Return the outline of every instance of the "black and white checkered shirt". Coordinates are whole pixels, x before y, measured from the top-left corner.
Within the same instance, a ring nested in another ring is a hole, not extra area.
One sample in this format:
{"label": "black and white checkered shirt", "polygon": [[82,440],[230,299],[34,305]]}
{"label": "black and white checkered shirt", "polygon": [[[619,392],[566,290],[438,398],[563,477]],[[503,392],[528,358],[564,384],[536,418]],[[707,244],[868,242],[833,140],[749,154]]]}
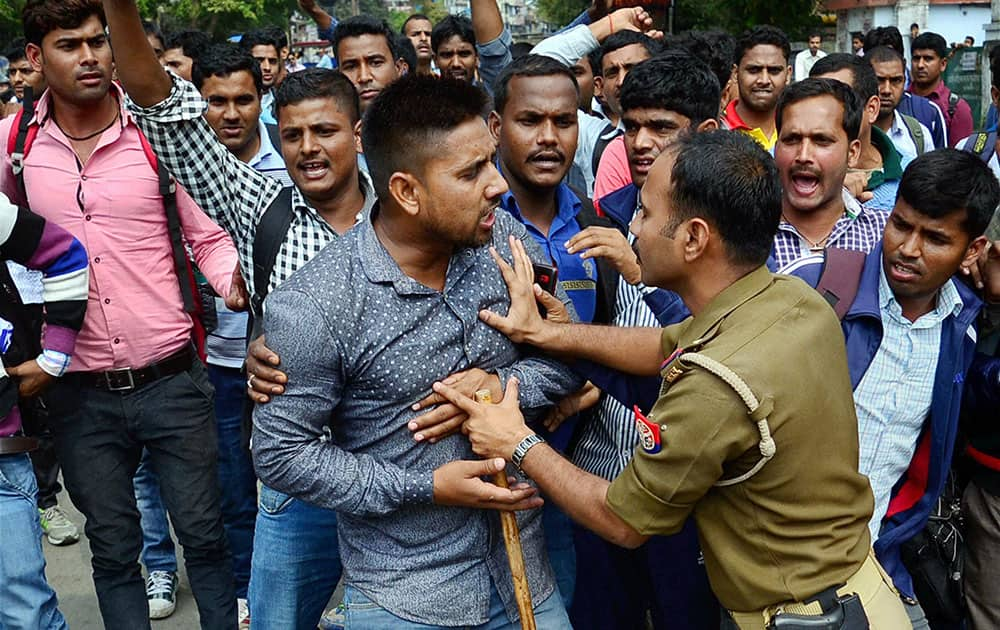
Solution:
{"label": "black and white checkered shirt", "polygon": [[[253,292],[253,246],[257,225],[261,217],[280,192],[283,185],[239,160],[222,144],[203,117],[207,105],[193,84],[173,76],[173,89],[163,102],[145,109],[128,99],[127,104],[158,158],[208,215],[230,234],[238,250],[243,274],[249,289]],[[294,217],[277,256],[268,287],[273,290],[340,235],[308,204],[297,188],[292,196]],[[377,199],[365,174],[359,174],[359,184],[365,196],[365,205],[358,217],[366,216]],[[357,156],[352,154],[343,158],[355,160]]]}

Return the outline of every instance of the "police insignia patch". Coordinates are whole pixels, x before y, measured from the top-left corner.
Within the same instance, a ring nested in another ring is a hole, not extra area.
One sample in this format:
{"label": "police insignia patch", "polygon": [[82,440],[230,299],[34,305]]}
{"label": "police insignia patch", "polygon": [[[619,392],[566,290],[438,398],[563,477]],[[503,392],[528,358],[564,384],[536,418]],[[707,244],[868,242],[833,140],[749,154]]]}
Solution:
{"label": "police insignia patch", "polygon": [[644,451],[650,454],[655,454],[660,452],[662,448],[660,428],[657,424],[652,422],[644,416],[637,405],[633,407],[636,425],[640,439],[640,443]]}

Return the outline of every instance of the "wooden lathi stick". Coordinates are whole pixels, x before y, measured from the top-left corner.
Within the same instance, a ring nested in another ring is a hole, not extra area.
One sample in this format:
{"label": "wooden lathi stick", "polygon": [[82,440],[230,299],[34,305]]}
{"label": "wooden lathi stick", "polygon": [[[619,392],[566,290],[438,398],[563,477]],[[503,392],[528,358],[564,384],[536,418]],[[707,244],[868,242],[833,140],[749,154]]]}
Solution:
{"label": "wooden lathi stick", "polygon": [[[526,573],[518,526],[515,513],[507,511],[500,511],[500,516],[505,546],[512,577],[516,601],[523,630],[536,630],[529,585]],[[482,404],[492,404],[492,393],[487,389],[475,391],[475,400]],[[509,487],[505,470],[495,474],[493,480],[496,485],[505,489]]]}

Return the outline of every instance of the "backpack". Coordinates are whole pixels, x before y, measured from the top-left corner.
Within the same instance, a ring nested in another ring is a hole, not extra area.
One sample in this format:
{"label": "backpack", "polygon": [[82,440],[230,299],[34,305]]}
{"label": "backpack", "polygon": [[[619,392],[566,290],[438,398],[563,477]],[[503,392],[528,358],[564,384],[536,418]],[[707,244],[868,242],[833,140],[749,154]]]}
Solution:
{"label": "backpack", "polygon": [[988,165],[995,153],[998,136],[997,132],[987,132],[983,131],[972,134],[961,147],[961,150],[967,152],[977,155],[982,161]]}
{"label": "backpack", "polygon": [[[204,360],[206,356],[205,340],[210,327],[205,324],[212,319],[203,301],[207,302],[198,286],[193,267],[185,249],[176,200],[176,185],[165,168],[160,165],[145,136],[140,132],[139,136],[143,151],[152,169],[157,173],[159,193],[163,201],[171,244],[174,267],[178,280],[185,312],[189,314],[193,323],[193,337],[199,356]],[[24,162],[36,138],[40,127],[35,117],[34,97],[31,87],[26,87],[21,110],[16,114],[8,136],[6,149],[23,198],[28,199],[23,176]],[[213,305],[210,313],[214,313],[214,300]]]}
{"label": "backpack", "polygon": [[591,166],[594,177],[596,177],[600,161],[607,146],[620,135],[614,127],[608,123],[602,131],[593,149]]}
{"label": "backpack", "polygon": [[916,150],[917,157],[922,156],[925,151],[925,137],[919,121],[912,117],[907,115],[901,114],[900,116],[910,135],[914,143]]}

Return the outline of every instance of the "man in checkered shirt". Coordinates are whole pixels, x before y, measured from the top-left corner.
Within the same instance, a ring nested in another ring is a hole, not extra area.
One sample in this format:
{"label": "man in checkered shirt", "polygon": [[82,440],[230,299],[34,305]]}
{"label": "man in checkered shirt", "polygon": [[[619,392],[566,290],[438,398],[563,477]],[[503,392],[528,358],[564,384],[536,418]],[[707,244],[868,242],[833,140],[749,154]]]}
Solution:
{"label": "man in checkered shirt", "polygon": [[782,218],[774,243],[772,268],[779,269],[802,257],[831,247],[868,252],[880,241],[888,212],[864,208],[844,186],[850,165],[855,164],[860,154],[859,132],[863,113],[861,101],[850,87],[838,81],[826,79],[807,79],[786,88],[778,102],[776,118],[778,139],[773,151],[783,186],[783,205]]}
{"label": "man in checkered shirt", "polygon": [[[118,54],[117,72],[130,97],[129,106],[159,159],[208,214],[231,235],[238,249],[242,271],[252,293],[258,293],[252,254],[259,221],[281,193],[282,184],[239,160],[221,143],[203,115],[207,105],[195,86],[163,71],[146,41],[133,2],[120,2],[108,14],[113,19],[117,49],[131,54]],[[368,214],[377,198],[367,178],[359,172],[356,156],[360,151],[360,113],[357,93],[349,80],[338,72],[320,69],[291,74],[275,91],[275,105],[281,128],[281,148],[293,187],[291,194],[291,223],[281,243],[266,289],[272,290]],[[264,486],[260,495],[248,596],[251,616],[256,624],[271,627],[315,627],[341,575],[335,512],[308,504]]]}

